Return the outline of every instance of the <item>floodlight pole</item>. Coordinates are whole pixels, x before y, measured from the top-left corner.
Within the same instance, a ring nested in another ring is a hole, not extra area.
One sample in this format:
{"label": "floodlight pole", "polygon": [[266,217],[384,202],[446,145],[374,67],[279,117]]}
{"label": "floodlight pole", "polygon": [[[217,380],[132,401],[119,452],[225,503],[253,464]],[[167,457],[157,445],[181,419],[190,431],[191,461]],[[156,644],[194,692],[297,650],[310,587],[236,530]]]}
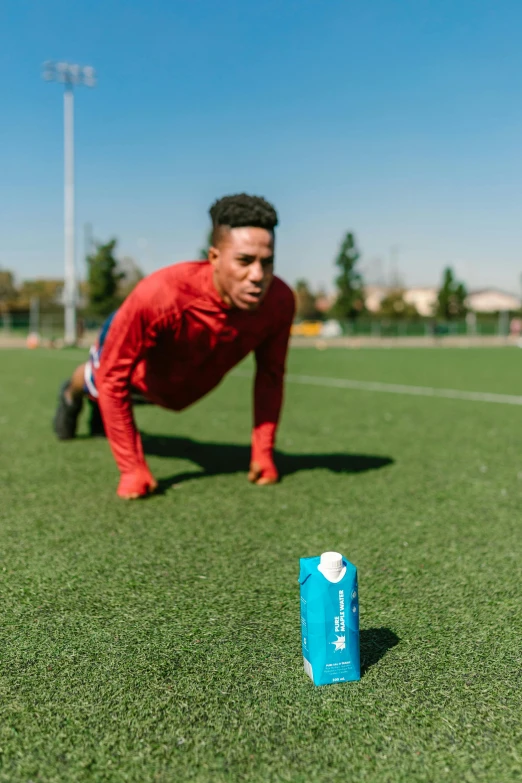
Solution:
{"label": "floodlight pole", "polygon": [[95,82],[94,69],[89,66],[81,68],[78,64],[46,62],[44,66],[44,78],[49,81],[57,81],[64,84],[64,289],[63,296],[65,315],[65,330],[64,341],[66,345],[74,345],[76,341],[76,279],[75,256],[75,200],[74,177],[74,93],[73,88],[75,84],[82,84],[86,86],[94,86]]}
{"label": "floodlight pole", "polygon": [[74,189],[74,96],[72,84],[66,82],[64,93],[64,273],[65,336],[64,341],[66,345],[74,345],[76,341],[76,279],[75,260]]}

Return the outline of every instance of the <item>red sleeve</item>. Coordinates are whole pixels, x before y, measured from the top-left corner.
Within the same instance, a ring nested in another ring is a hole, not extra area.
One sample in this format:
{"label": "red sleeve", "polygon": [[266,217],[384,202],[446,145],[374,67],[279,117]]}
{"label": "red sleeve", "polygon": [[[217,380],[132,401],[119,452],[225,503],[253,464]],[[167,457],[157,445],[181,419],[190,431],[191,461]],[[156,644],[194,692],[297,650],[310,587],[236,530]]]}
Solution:
{"label": "red sleeve", "polygon": [[283,399],[284,374],[291,326],[293,321],[295,307],[293,296],[290,291],[291,301],[285,302],[285,317],[278,329],[257,348],[255,353],[257,368],[254,389],[254,427],[252,437],[252,460],[260,465],[263,477],[277,478],[278,474],[273,459],[273,450]]}
{"label": "red sleeve", "polygon": [[99,368],[96,374],[96,383],[99,396],[99,403],[107,436],[116,462],[121,473],[121,477],[118,494],[127,495],[132,493],[145,494],[153,480],[145,461],[141,440],[135,424],[132,407],[130,381],[133,369],[145,352],[154,342],[155,334],[154,323],[157,318],[150,305],[146,303],[150,298],[142,296],[139,285],[119,309],[112,322],[103,347]]}

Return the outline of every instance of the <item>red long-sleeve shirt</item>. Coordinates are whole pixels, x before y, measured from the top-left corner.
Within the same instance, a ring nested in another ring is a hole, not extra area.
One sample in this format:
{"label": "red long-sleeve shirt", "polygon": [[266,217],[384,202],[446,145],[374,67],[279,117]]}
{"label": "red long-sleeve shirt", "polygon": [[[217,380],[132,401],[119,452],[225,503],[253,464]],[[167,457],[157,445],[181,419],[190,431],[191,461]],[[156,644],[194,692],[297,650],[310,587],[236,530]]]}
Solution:
{"label": "red long-sleeve shirt", "polygon": [[286,354],[295,305],[292,291],[283,281],[275,277],[264,299],[256,311],[244,311],[227,306],[219,296],[213,282],[213,270],[209,262],[186,262],[161,269],[140,282],[116,313],[107,335],[95,377],[101,411],[108,439],[122,477],[119,491],[123,493],[146,482],[150,474],[146,465],[140,437],[134,421],[130,390],[136,390],[151,402],[169,409],[179,411],[194,403],[218,385],[222,378],[250,352],[255,351],[257,368],[254,390],[254,424],[252,438],[252,459],[261,465],[264,476],[277,477],[272,454],[282,402]]}

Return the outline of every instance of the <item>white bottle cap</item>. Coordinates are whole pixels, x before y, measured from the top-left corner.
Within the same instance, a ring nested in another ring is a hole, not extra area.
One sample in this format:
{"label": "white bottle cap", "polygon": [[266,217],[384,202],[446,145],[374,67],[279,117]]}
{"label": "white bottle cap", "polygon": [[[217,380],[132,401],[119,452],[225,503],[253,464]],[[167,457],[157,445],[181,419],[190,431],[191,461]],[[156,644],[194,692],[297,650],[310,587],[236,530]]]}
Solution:
{"label": "white bottle cap", "polygon": [[341,554],[336,552],[326,552],[321,554],[318,570],[331,582],[337,582],[341,580],[346,572],[346,568],[343,564],[343,559]]}

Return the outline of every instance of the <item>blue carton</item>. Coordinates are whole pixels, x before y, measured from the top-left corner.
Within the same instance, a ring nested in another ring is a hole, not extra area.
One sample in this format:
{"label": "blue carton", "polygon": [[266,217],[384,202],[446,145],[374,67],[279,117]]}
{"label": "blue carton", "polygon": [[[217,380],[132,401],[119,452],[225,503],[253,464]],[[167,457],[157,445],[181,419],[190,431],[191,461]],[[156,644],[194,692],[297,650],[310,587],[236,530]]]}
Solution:
{"label": "blue carton", "polygon": [[[357,568],[338,553],[326,553],[321,557],[300,558],[300,589],[302,648],[305,671],[316,686],[341,682],[360,680],[359,615],[357,573]],[[324,565],[324,558],[334,555],[338,558],[337,571],[328,570],[328,562]]]}

